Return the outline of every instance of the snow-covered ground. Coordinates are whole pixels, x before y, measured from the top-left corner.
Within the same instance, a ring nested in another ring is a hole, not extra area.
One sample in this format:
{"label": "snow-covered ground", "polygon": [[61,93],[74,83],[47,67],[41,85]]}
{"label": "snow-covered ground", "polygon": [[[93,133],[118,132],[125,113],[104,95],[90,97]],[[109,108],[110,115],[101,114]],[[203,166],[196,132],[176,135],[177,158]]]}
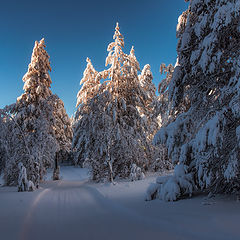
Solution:
{"label": "snow-covered ground", "polygon": [[88,180],[88,174],[86,169],[70,167],[61,167],[62,180],[53,182],[49,173],[48,180],[41,185],[41,189],[34,192],[26,192],[18,193],[16,187],[0,187],[0,240],[35,240],[90,239],[106,240],[145,239],[181,239],[185,240],[192,239],[226,240],[235,239],[240,239],[240,230],[239,226],[240,218],[240,203],[229,197],[219,196],[206,201],[205,196],[200,196],[175,202],[164,202],[157,200],[148,202],[144,201],[146,189],[150,183],[155,181],[155,177],[151,176],[136,182],[129,182],[123,181],[119,182],[115,185],[107,184],[97,184]]}

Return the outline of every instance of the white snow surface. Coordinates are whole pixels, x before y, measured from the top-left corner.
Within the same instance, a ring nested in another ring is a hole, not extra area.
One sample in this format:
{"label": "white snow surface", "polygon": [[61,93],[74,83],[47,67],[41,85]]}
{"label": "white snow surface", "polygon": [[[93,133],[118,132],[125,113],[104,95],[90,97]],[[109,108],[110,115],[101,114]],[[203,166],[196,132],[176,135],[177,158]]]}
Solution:
{"label": "white snow surface", "polygon": [[240,231],[239,227],[240,215],[240,203],[231,197],[219,196],[208,199],[202,195],[188,199],[180,200],[176,202],[166,202],[158,200],[150,201],[144,201],[146,190],[150,183],[155,181],[156,176],[148,176],[143,180],[132,182],[123,181],[119,182],[115,185],[110,184],[96,183],[89,181],[86,169],[71,167],[61,167],[62,180],[56,181],[48,180],[41,184],[41,188],[33,192],[22,192],[18,193],[16,187],[0,187],[0,239],[9,240],[18,240],[79,239],[103,239],[107,240],[138,239],[181,239],[185,240],[192,239],[207,239],[211,240],[240,239]]}

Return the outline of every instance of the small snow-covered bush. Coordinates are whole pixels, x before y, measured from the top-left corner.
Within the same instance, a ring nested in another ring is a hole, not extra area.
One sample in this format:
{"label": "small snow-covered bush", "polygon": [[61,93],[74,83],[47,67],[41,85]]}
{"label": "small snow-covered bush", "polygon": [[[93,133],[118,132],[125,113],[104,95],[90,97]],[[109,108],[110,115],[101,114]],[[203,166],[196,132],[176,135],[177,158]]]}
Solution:
{"label": "small snow-covered bush", "polygon": [[176,201],[181,195],[188,194],[191,196],[194,189],[194,184],[191,173],[187,173],[187,166],[186,166],[182,164],[179,164],[175,166],[174,173],[172,176],[158,177],[155,184],[152,183],[147,190],[146,200],[152,200],[156,198],[158,198],[165,201]]}
{"label": "small snow-covered bush", "polygon": [[145,178],[145,176],[140,167],[139,168],[136,164],[132,164],[131,167],[130,180],[132,181],[141,180]]}
{"label": "small snow-covered bush", "polygon": [[60,166],[58,166],[54,168],[53,175],[53,180],[59,180],[60,178]]}
{"label": "small snow-covered bush", "polygon": [[28,182],[27,178],[26,169],[23,165],[22,162],[19,162],[18,167],[19,171],[18,184],[18,190],[19,192],[26,191],[27,191],[28,187]]}
{"label": "small snow-covered bush", "polygon": [[18,167],[19,171],[18,184],[18,192],[29,191],[33,191],[35,190],[35,186],[33,182],[32,181],[28,181],[27,176],[26,169],[21,161],[20,163],[19,161]]}
{"label": "small snow-covered bush", "polygon": [[40,180],[40,166],[38,162],[35,162],[34,165],[34,183],[36,188],[39,188]]}
{"label": "small snow-covered bush", "polygon": [[34,184],[30,179],[28,182],[28,191],[34,191],[36,188]]}

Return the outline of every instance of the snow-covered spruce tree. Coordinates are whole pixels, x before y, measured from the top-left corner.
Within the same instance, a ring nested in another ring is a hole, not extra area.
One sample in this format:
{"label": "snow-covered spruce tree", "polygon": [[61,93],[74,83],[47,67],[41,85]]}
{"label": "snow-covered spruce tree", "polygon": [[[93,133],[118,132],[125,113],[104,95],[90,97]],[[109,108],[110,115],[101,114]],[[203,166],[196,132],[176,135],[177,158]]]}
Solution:
{"label": "snow-covered spruce tree", "polygon": [[[166,74],[166,78],[163,79],[160,83],[158,87],[159,96],[155,96],[155,100],[151,103],[151,107],[153,107],[154,111],[152,112],[151,117],[154,121],[153,120],[154,125],[152,125],[152,134],[156,134],[160,127],[162,127],[168,124],[171,120],[169,113],[168,87],[169,83],[171,80],[174,69],[174,68],[170,63],[167,67],[163,62],[160,67],[160,73],[162,74]],[[154,171],[162,171],[171,170],[173,166],[169,157],[168,156],[166,147],[162,144],[158,144],[154,149],[154,160],[151,165],[151,169]],[[151,139],[153,139],[152,135]]]}
{"label": "snow-covered spruce tree", "polygon": [[83,74],[83,77],[80,82],[81,88],[77,95],[77,105],[76,103],[77,110],[74,117],[73,124],[73,143],[72,141],[74,156],[74,160],[75,164],[82,164],[85,158],[87,159],[88,146],[87,142],[91,143],[89,140],[92,136],[88,135],[88,131],[90,134],[90,128],[92,128],[91,121],[93,121],[92,116],[95,116],[92,108],[98,106],[89,100],[93,99],[98,93],[98,87],[100,86],[100,82],[96,78],[98,72],[94,68],[89,58],[86,58],[87,65],[85,70]]}
{"label": "snow-covered spruce tree", "polygon": [[120,32],[117,24],[113,38],[114,42],[110,43],[107,49],[109,53],[106,59],[106,66],[110,64],[109,68],[101,72],[96,72],[89,61],[82,80],[83,86],[78,95],[78,101],[79,105],[75,119],[73,146],[75,152],[75,163],[87,165],[91,167],[94,180],[108,180],[113,181],[116,177],[125,178],[130,177],[131,167],[134,163],[143,170],[147,169],[148,165],[152,160],[151,145],[148,139],[148,117],[144,116],[145,100],[147,98],[138,75],[139,65],[132,48],[129,56],[123,52],[124,40]]}
{"label": "snow-covered spruce tree", "polygon": [[[39,164],[40,179],[42,178],[46,168],[53,166],[54,161],[57,152],[66,152],[70,151],[72,134],[70,120],[65,111],[63,103],[57,96],[52,94],[50,87],[52,82],[49,73],[51,70],[49,60],[49,56],[45,50],[44,39],[39,42],[36,41],[33,51],[31,61],[28,68],[28,72],[23,76],[24,86],[24,92],[17,100],[16,104],[13,105],[10,110],[11,118],[12,119],[11,123],[13,138],[14,146],[20,139],[27,147],[23,148],[21,152],[18,152],[13,149],[8,153],[12,156],[6,167],[5,178],[7,184],[16,184],[17,178],[17,168],[18,162],[22,162],[27,169],[28,179],[35,183],[38,178],[34,165]],[[22,135],[18,135],[17,131],[21,131]]]}
{"label": "snow-covered spruce tree", "polygon": [[157,98],[157,104],[155,114],[157,114],[159,119],[160,123],[161,126],[165,126],[167,124],[171,121],[172,121],[171,116],[169,113],[169,94],[168,87],[169,89],[169,84],[172,78],[174,70],[174,68],[172,64],[169,64],[167,67],[163,62],[160,66],[160,74],[165,74],[166,78],[162,79],[158,86],[158,91],[159,95]]}
{"label": "snow-covered spruce tree", "polygon": [[96,79],[96,77],[98,73],[94,68],[89,58],[86,59],[87,64],[86,68],[84,72],[83,77],[80,83],[82,86],[80,90],[77,95],[77,103],[76,107],[77,107],[82,104],[87,102],[87,100],[93,98],[96,94],[98,91],[100,84],[100,83],[99,79]]}
{"label": "snow-covered spruce tree", "polygon": [[158,192],[159,197],[166,200],[175,200],[183,194],[191,194],[195,188],[217,193],[229,193],[240,192],[240,175],[239,168],[240,146],[240,61],[240,0],[192,0],[187,11],[180,16],[177,28],[177,35],[179,39],[177,48],[178,54],[178,63],[175,68],[169,88],[169,98],[172,104],[171,113],[175,120],[165,127],[161,129],[155,137],[155,144],[162,143],[167,145],[169,155],[176,167],[174,176],[164,182],[160,181],[157,188],[150,192],[149,198]]}
{"label": "snow-covered spruce tree", "polygon": [[143,90],[142,92],[143,94],[144,107],[138,109],[140,113],[142,118],[145,120],[148,127],[148,134],[147,136],[149,139],[151,141],[159,126],[155,113],[154,108],[154,104],[156,103],[157,99],[156,92],[156,88],[152,81],[153,81],[153,76],[151,70],[150,64],[146,64],[141,72],[142,73],[138,76],[139,78],[140,84]]}
{"label": "snow-covered spruce tree", "polygon": [[[162,99],[163,94],[160,94],[160,96],[156,96],[156,87],[152,82],[153,78],[149,64],[144,66],[140,76],[139,77],[140,83],[143,89],[144,97],[144,102],[145,108],[140,109],[141,117],[145,120],[148,127],[147,129],[148,131],[147,135],[148,141],[152,141],[154,136],[157,132],[160,127],[163,123],[162,118],[166,115],[167,105]],[[172,165],[167,155],[167,149],[163,146],[151,146],[152,150],[152,154],[153,160],[149,166],[149,170],[154,171],[163,171],[171,169]],[[166,69],[172,68],[170,64]],[[165,100],[166,98],[165,93],[164,98]]]}

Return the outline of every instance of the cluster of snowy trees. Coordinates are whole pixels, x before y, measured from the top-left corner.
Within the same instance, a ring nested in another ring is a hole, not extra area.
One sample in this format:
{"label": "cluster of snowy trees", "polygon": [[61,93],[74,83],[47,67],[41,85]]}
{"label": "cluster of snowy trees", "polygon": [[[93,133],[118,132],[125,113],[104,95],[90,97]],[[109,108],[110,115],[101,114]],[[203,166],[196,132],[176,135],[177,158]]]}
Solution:
{"label": "cluster of snowy trees", "polygon": [[124,53],[124,40],[117,23],[113,39],[107,48],[106,69],[97,72],[89,58],[81,82],[81,88],[77,96],[77,110],[72,122],[65,112],[63,102],[50,91],[51,82],[49,57],[45,49],[44,40],[35,43],[31,61],[27,72],[23,78],[24,84],[24,92],[15,103],[0,110],[0,173],[4,172],[5,182],[9,185],[19,183],[19,191],[32,189],[38,186],[47,168],[55,166],[55,179],[59,179],[59,167],[53,161],[72,158],[73,164],[91,168],[93,180],[100,181],[113,181],[118,178],[142,179],[146,171],[157,171],[171,168],[170,159],[174,167],[174,174],[169,177],[157,179],[157,183],[148,189],[148,199],[158,198],[170,201],[176,200],[185,194],[191,195],[196,190],[202,190],[214,193],[235,193],[240,191],[240,58],[240,0],[190,0],[189,7],[179,18],[177,29],[177,61],[175,66],[162,64],[159,73],[167,75],[158,86],[159,95],[157,97],[150,66],[145,65],[142,71],[136,58],[133,46],[129,54]]}
{"label": "cluster of snowy trees", "polygon": [[48,55],[45,49],[44,39],[36,41],[27,73],[23,76],[24,92],[15,103],[0,110],[0,173],[4,172],[4,178],[7,185],[19,185],[19,191],[31,190],[35,189],[43,178],[47,168],[54,168],[53,179],[59,179],[59,168],[57,161],[67,160],[77,165],[90,167],[94,181],[113,181],[117,178],[129,178],[133,180],[142,179],[146,170],[158,171],[171,167],[164,147],[155,147],[152,143],[153,138],[159,127],[156,111],[157,99],[155,86],[152,82],[153,78],[149,65],[145,65],[139,75],[140,67],[135,55],[133,46],[129,54],[123,52],[124,40],[117,24],[113,38],[107,49],[109,53],[106,60],[107,69],[99,72],[95,70],[89,58],[81,82],[81,88],[77,96],[77,110],[73,120],[70,120],[65,111],[63,103],[57,95],[52,94],[50,88],[52,82],[49,73],[51,69]]}
{"label": "cluster of snowy trees", "polygon": [[[50,87],[52,82],[49,73],[51,69],[49,61],[49,56],[45,50],[44,39],[39,42],[36,41],[27,73],[23,76],[24,88],[24,93],[19,97],[15,103],[0,110],[0,146],[1,150],[0,157],[0,172],[4,171],[4,177],[6,185],[14,185],[18,183],[21,174],[22,179],[26,179],[37,187],[40,181],[43,177],[47,168],[52,167],[56,158],[61,162],[61,156],[65,157],[69,154],[71,149],[72,133],[71,122],[64,108],[64,105],[57,95],[52,94]],[[20,187],[26,190],[27,188]]]}
{"label": "cluster of snowy trees", "polygon": [[179,38],[177,48],[178,58],[169,82],[167,82],[168,107],[168,123],[159,130],[154,139],[155,144],[164,144],[167,148],[169,157],[175,166],[174,174],[171,178],[158,179],[156,185],[148,190],[148,199],[158,197],[165,200],[176,200],[184,194],[192,195],[193,191],[197,189],[215,193],[235,193],[240,191],[240,79],[240,0],[191,0],[188,9],[179,18],[179,22],[177,26],[177,37]]}
{"label": "cluster of snowy trees", "polygon": [[87,60],[87,66],[81,81],[82,87],[77,96],[77,110],[74,121],[74,126],[73,147],[75,164],[79,164],[82,166],[87,166],[91,168],[94,180],[108,180],[112,181],[116,178],[127,178],[131,176],[131,169],[138,167],[140,172],[148,170],[161,168],[162,164],[159,160],[157,165],[155,159],[162,156],[163,149],[160,150],[152,145],[152,139],[159,126],[154,113],[154,105],[157,99],[155,86],[152,82],[153,77],[149,65],[145,65],[139,76],[138,73],[140,70],[139,64],[135,56],[133,46],[129,54],[123,53],[124,43],[124,39],[117,23],[113,37],[114,41],[108,45],[107,51],[109,52],[106,61],[108,68],[100,72],[96,71],[88,57]]}

